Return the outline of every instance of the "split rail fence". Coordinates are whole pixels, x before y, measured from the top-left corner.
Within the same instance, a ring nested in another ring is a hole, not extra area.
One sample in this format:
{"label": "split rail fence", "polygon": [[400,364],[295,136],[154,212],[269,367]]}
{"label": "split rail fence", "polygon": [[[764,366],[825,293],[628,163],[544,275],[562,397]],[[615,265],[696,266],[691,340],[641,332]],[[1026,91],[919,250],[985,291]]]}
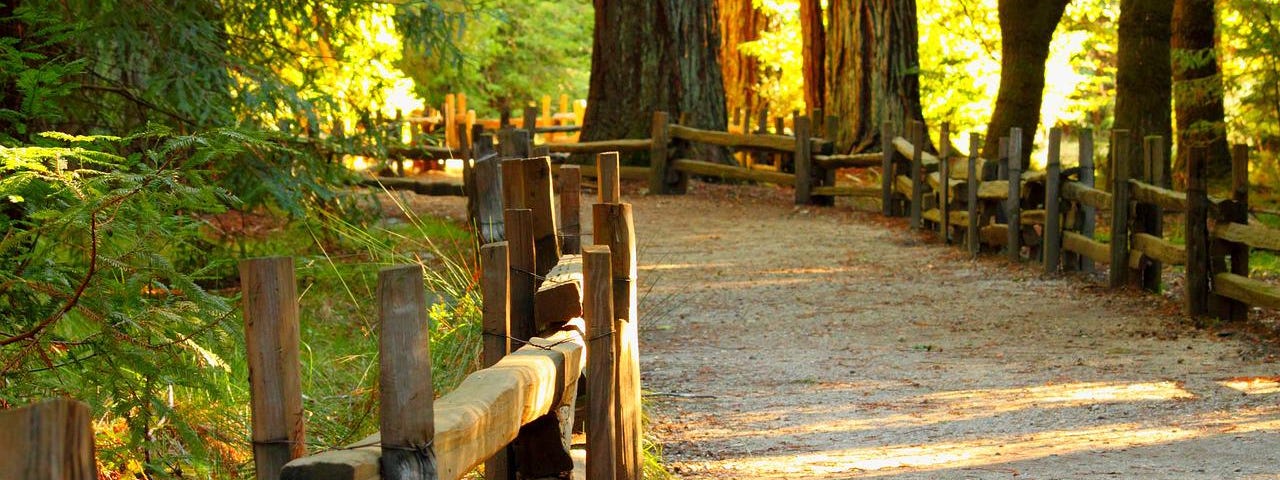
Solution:
{"label": "split rail fence", "polygon": [[[570,446],[576,428],[585,433],[585,468],[588,479],[639,480],[642,463],[635,234],[631,205],[620,200],[616,162],[598,167],[614,180],[600,189],[599,201],[591,207],[594,245],[581,245],[580,176],[575,168],[561,168],[554,188],[550,158],[524,155],[486,160],[502,172],[485,188],[499,191],[503,229],[493,230],[479,252],[482,274],[483,368],[468,375],[454,390],[438,398],[433,390],[428,309],[434,303],[451,301],[426,292],[422,265],[399,265],[383,269],[378,276],[380,432],[352,444],[308,453],[300,377],[298,297],[292,257],[250,259],[240,264],[251,398],[251,439],[257,479],[391,480],[460,479],[483,462],[487,479],[566,478],[576,469]],[[0,414],[0,478],[31,480],[96,480],[89,408],[72,400],[53,400]]]}
{"label": "split rail fence", "polygon": [[[1061,130],[1050,129],[1045,171],[1030,171],[1008,158],[1023,158],[1022,132],[1015,128],[1001,142],[997,161],[977,157],[982,137],[971,133],[968,159],[951,155],[949,125],[943,124],[937,156],[915,146],[926,145],[924,124],[911,121],[900,135],[888,123],[882,127],[882,152],[845,155],[834,154],[824,125],[814,126],[808,116],[793,115],[793,135],[708,131],[671,123],[664,112],[654,112],[650,138],[530,146],[535,132],[507,129],[497,132],[497,143],[541,155],[648,151],[649,166],[622,166],[618,173],[624,178],[647,179],[650,193],[673,194],[685,193],[690,175],[794,186],[796,204],[829,204],[837,196],[879,198],[883,215],[908,217],[912,229],[935,228],[945,243],[959,242],[976,255],[981,251],[1000,252],[1016,263],[1030,258],[1043,263],[1047,272],[1093,271],[1097,265],[1122,266],[1108,269],[1108,284],[1113,287],[1135,284],[1149,291],[1160,291],[1163,265],[1184,266],[1186,273],[1184,298],[1189,315],[1241,320],[1252,306],[1280,309],[1280,286],[1248,278],[1250,250],[1280,251],[1280,230],[1249,222],[1248,210],[1248,149],[1234,146],[1231,198],[1208,197],[1204,182],[1193,182],[1185,192],[1168,189],[1167,154],[1159,137],[1142,138],[1142,159],[1130,159],[1121,154],[1113,161],[1109,189],[1095,186],[1093,131],[1081,132],[1079,166],[1064,170],[1061,165]],[[761,169],[749,164],[729,165],[673,156],[692,144],[713,145],[741,151],[781,155],[784,159],[775,169]],[[836,169],[879,167],[881,183],[878,187],[836,185]],[[1184,216],[1183,244],[1172,241],[1163,225],[1166,214],[1179,214]],[[1203,179],[1205,152],[1194,149],[1186,178]],[[1128,153],[1129,131],[1112,131],[1111,150]],[[1095,236],[1099,211],[1110,215],[1110,242]],[[474,204],[486,204],[485,193],[472,187],[477,183],[468,178],[464,191]],[[472,210],[474,219],[483,227],[501,222],[481,208]],[[476,159],[496,140],[477,129]],[[1142,177],[1129,179],[1130,162],[1141,162]],[[837,119],[828,116],[823,124],[836,125]],[[582,176],[596,176],[595,172],[584,168]],[[484,171],[482,161],[472,171]]]}

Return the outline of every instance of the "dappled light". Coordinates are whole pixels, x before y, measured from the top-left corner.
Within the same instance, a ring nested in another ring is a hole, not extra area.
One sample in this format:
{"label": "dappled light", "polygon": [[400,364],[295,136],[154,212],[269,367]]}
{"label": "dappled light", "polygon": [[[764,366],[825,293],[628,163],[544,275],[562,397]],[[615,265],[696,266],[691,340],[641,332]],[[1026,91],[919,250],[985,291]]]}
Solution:
{"label": "dappled light", "polygon": [[1179,425],[1162,426],[1139,423],[1118,423],[1072,429],[1039,431],[1029,434],[927,442],[921,445],[888,445],[800,452],[784,455],[767,455],[728,459],[714,463],[719,467],[760,472],[770,476],[804,474],[855,474],[897,469],[924,471],[998,465],[1039,458],[1158,445],[1189,441],[1208,436],[1257,432],[1280,433],[1280,407],[1233,412],[1221,412],[1194,419]]}
{"label": "dappled light", "polygon": [[1268,376],[1261,376],[1259,377],[1238,377],[1221,381],[1219,382],[1222,386],[1236,390],[1246,395],[1258,395],[1280,393],[1280,377]]}

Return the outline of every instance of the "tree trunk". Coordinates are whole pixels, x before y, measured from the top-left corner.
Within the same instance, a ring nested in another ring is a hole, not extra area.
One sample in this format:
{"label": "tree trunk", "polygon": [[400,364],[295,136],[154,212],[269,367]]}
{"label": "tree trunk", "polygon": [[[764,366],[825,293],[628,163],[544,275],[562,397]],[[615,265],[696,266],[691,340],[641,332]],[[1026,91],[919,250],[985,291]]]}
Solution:
{"label": "tree trunk", "polygon": [[722,34],[722,39],[719,50],[727,106],[731,108],[743,108],[746,115],[758,102],[758,96],[755,89],[759,81],[759,67],[756,58],[741,53],[737,48],[740,44],[758,39],[760,31],[767,24],[763,12],[753,6],[753,0],[717,0],[719,15],[719,24]]}
{"label": "tree trunk", "polygon": [[[696,128],[724,131],[727,127],[724,85],[717,55],[720,41],[714,0],[595,0],[595,27],[588,101],[581,137],[583,141],[649,137],[653,111],[667,111],[671,117]],[[705,160],[724,163],[729,159],[726,151],[716,148],[699,149],[698,156]],[[639,163],[646,154],[638,152],[627,163]]]}
{"label": "tree trunk", "polygon": [[982,154],[983,158],[994,159],[999,155],[999,137],[1007,136],[1011,128],[1018,127],[1023,131],[1021,164],[1023,172],[1027,169],[1039,119],[1045,83],[1044,71],[1052,36],[1069,0],[999,0],[998,11],[1002,39],[1000,83]]}
{"label": "tree trunk", "polygon": [[1173,95],[1177,133],[1177,154],[1172,172],[1176,178],[1181,178],[1189,155],[1193,147],[1205,147],[1207,151],[1207,173],[1211,178],[1225,179],[1230,177],[1231,165],[1225,125],[1225,114],[1223,102],[1223,81],[1220,73],[1215,45],[1215,8],[1213,0],[1175,0],[1172,15],[1171,65],[1173,77]]}
{"label": "tree trunk", "polygon": [[[1142,138],[1151,135],[1161,135],[1164,139],[1164,151],[1171,151],[1171,95],[1172,75],[1170,57],[1171,20],[1174,0],[1122,0],[1118,31],[1116,97],[1114,129],[1128,129],[1132,134],[1128,159],[1142,159]],[[1142,178],[1144,165],[1142,161],[1129,161],[1129,178]],[[1108,169],[1113,168],[1114,162],[1109,162]]]}
{"label": "tree trunk", "polygon": [[916,0],[830,0],[826,42],[827,64],[824,107],[826,112],[839,117],[836,147],[840,152],[863,151],[880,145],[879,133],[881,122],[892,122],[896,132],[903,132],[907,119],[923,120],[920,102]]}
{"label": "tree trunk", "polygon": [[802,33],[802,50],[804,90],[806,106],[811,113],[815,109],[824,109],[825,67],[826,48],[825,43],[825,32],[822,20],[821,0],[800,0],[800,18]]}

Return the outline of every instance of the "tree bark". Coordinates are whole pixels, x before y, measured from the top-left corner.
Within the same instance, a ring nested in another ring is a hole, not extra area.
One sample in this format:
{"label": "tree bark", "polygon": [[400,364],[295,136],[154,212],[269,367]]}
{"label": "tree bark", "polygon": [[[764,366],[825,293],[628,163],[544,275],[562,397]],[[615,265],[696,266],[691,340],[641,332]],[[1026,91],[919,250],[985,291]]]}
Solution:
{"label": "tree bark", "polygon": [[[713,0],[595,0],[595,25],[588,104],[581,136],[583,141],[632,138],[649,138],[653,111],[667,111],[673,119],[697,128],[724,131],[727,127],[724,86],[718,58],[720,39],[716,10]],[[700,148],[696,155],[703,159],[722,163],[728,160],[727,152],[718,148]],[[624,161],[639,164],[647,154],[640,151]]]}
{"label": "tree bark", "polygon": [[839,117],[835,148],[842,152],[861,152],[880,145],[880,127],[882,122],[892,122],[896,132],[903,132],[907,119],[923,120],[919,92],[918,32],[915,0],[831,0],[826,36],[827,64],[824,107],[826,112]]}
{"label": "tree bark", "polygon": [[[1122,0],[1118,31],[1116,97],[1114,129],[1128,129],[1132,134],[1128,159],[1142,159],[1142,138],[1151,135],[1161,135],[1164,139],[1164,151],[1171,151],[1171,113],[1172,75],[1170,57],[1171,20],[1174,0]],[[1143,161],[1129,161],[1129,178],[1143,178]],[[1114,168],[1113,162],[1109,162],[1108,169]],[[1167,164],[1164,171],[1169,171]]]}
{"label": "tree bark", "polygon": [[[824,109],[825,65],[826,49],[821,0],[800,0],[800,18],[802,33],[802,51],[804,90],[806,106],[810,112],[816,109]],[[824,119],[815,119],[820,122]]]}
{"label": "tree bark", "polygon": [[1210,178],[1221,179],[1230,178],[1231,162],[1226,134],[1223,94],[1223,81],[1220,73],[1215,45],[1215,8],[1213,0],[1175,0],[1172,15],[1171,67],[1173,78],[1172,88],[1177,132],[1177,152],[1173,170],[1175,178],[1182,178],[1187,159],[1194,147],[1206,147],[1207,174]]}
{"label": "tree bark", "polygon": [[1012,127],[1019,127],[1023,131],[1021,164],[1023,172],[1027,169],[1039,119],[1045,84],[1044,71],[1052,36],[1069,0],[999,0],[998,13],[1002,39],[1000,83],[982,154],[983,158],[994,159],[999,155],[999,138],[1007,135]]}
{"label": "tree bark", "polygon": [[719,23],[722,39],[719,49],[726,103],[729,108],[743,108],[746,115],[759,102],[755,88],[759,82],[759,65],[755,58],[742,53],[737,49],[740,44],[758,39],[760,32],[767,22],[763,12],[753,6],[753,0],[717,0]]}

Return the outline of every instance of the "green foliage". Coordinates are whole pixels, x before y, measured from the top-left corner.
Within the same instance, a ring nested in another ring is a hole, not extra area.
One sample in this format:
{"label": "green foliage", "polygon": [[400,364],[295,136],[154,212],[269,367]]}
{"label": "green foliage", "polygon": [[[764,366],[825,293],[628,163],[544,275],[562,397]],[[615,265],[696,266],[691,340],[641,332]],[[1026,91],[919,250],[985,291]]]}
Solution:
{"label": "green foliage", "polygon": [[756,0],[752,3],[764,13],[768,25],[756,40],[741,43],[738,47],[741,52],[756,59],[760,71],[759,84],[755,86],[756,93],[776,112],[788,112],[794,109],[805,110],[801,26],[798,3],[773,0]]}
{"label": "green foliage", "polygon": [[585,0],[492,0],[466,15],[466,27],[458,41],[460,58],[424,54],[421,48],[407,43],[402,67],[418,84],[420,92],[432,106],[442,104],[446,93],[462,92],[469,96],[469,105],[483,117],[496,116],[504,106],[519,116],[521,107],[546,95],[568,94],[573,98],[586,98],[591,58],[593,15],[592,3]]}
{"label": "green foliage", "polygon": [[1262,0],[1229,0],[1219,3],[1220,61],[1225,88],[1225,101],[1229,135],[1232,142],[1252,144],[1257,154],[1251,176],[1255,184],[1273,184],[1280,179],[1280,168],[1276,160],[1280,147],[1280,95],[1280,30],[1280,6],[1274,2]]}
{"label": "green foliage", "polygon": [[[224,354],[242,343],[229,300],[202,287],[208,272],[227,260],[201,260],[200,221],[193,213],[215,213],[236,199],[210,183],[208,166],[247,147],[263,145],[261,140],[233,130],[217,130],[197,135],[175,137],[160,127],[127,138],[42,134],[34,145],[0,149],[0,202],[0,232],[0,324],[6,325],[0,336],[0,375],[5,385],[0,397],[7,404],[22,404],[33,398],[70,395],[127,424],[128,437],[102,444],[101,461],[120,470],[164,471],[187,458],[202,470],[215,455],[207,432],[237,432],[243,425],[236,403],[242,366]],[[175,394],[190,398],[200,409],[196,419],[170,400]],[[160,451],[164,442],[180,442],[183,451]]]}

